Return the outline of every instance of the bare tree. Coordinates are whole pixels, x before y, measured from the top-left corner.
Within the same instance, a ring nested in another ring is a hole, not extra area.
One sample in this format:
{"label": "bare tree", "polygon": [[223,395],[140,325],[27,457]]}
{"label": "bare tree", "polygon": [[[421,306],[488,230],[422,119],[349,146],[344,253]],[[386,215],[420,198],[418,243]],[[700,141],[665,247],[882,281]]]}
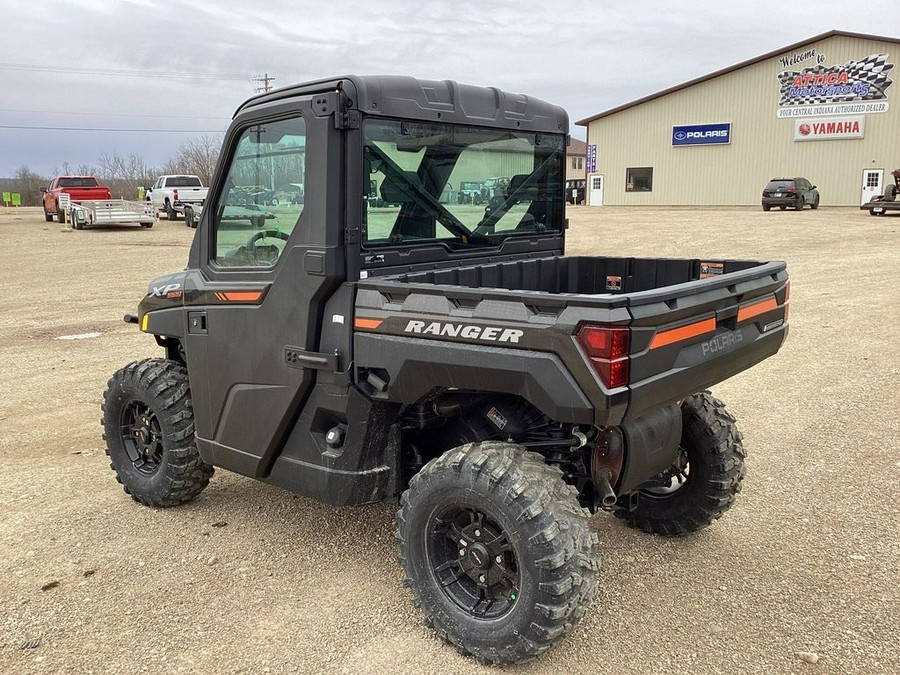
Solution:
{"label": "bare tree", "polygon": [[[204,185],[209,185],[219,156],[222,139],[220,135],[205,134],[188,141],[181,146],[175,159],[166,163],[177,170],[172,173],[184,173],[196,175],[200,178]],[[168,173],[168,171],[161,171],[161,173]]]}
{"label": "bare tree", "polygon": [[145,186],[151,183],[154,170],[148,166],[142,157],[134,152],[125,157],[114,150],[112,153],[103,151],[98,158],[99,165],[95,171],[95,175],[108,185],[113,196],[136,199],[139,186]]}
{"label": "bare tree", "polygon": [[11,191],[20,193],[22,197],[22,204],[25,206],[34,206],[42,204],[41,188],[46,187],[49,182],[47,178],[39,175],[30,170],[27,166],[22,166],[16,172],[13,181],[15,188]]}

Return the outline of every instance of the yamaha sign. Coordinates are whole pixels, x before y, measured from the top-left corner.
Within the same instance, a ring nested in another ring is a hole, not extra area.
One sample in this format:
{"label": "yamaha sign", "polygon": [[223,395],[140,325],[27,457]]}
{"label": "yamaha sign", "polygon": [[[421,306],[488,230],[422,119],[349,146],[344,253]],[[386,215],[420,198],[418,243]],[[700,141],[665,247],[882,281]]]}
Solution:
{"label": "yamaha sign", "polygon": [[730,143],[730,123],[681,126],[673,126],[672,131],[672,146],[722,144],[726,144]]}

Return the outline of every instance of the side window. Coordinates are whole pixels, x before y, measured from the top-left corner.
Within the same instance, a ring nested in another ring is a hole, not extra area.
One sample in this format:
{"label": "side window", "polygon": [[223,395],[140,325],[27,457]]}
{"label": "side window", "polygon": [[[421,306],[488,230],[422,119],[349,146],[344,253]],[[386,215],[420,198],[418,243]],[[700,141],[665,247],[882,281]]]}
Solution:
{"label": "side window", "polygon": [[306,128],[302,116],[255,124],[243,130],[235,147],[224,185],[216,201],[211,222],[213,233],[213,262],[219,266],[269,268],[276,264],[290,235],[297,225],[302,214],[305,190]]}

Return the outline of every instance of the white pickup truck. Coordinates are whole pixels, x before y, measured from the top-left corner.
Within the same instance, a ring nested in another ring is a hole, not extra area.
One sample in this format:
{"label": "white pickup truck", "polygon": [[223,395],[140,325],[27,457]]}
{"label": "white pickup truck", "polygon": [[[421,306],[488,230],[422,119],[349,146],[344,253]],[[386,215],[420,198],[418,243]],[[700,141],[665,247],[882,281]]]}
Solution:
{"label": "white pickup truck", "polygon": [[148,189],[145,196],[146,201],[150,202],[156,211],[165,213],[169,220],[174,220],[184,213],[185,206],[201,206],[206,199],[208,188],[203,186],[199,177],[194,175],[161,175],[152,188]]}

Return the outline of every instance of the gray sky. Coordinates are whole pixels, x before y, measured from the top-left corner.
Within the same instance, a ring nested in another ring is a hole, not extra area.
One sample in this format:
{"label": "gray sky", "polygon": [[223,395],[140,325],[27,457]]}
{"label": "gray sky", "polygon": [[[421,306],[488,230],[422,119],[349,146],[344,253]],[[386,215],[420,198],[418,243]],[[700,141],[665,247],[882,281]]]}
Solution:
{"label": "gray sky", "polygon": [[[0,176],[10,176],[22,164],[48,176],[63,164],[94,164],[100,152],[139,153],[150,164],[162,163],[191,135],[224,131],[236,107],[260,85],[252,79],[268,71],[277,86],[342,74],[402,74],[496,86],[563,104],[573,121],[832,29],[900,37],[900,7],[895,0],[873,0],[867,3],[827,0],[805,5],[767,0],[718,2],[568,2],[509,0],[438,2],[387,0],[371,2],[276,0],[249,2],[245,0],[0,0]],[[7,126],[65,127],[144,130],[129,132],[12,129]],[[573,135],[584,139],[584,128],[572,126]],[[194,131],[190,133],[159,133],[151,129]]]}

